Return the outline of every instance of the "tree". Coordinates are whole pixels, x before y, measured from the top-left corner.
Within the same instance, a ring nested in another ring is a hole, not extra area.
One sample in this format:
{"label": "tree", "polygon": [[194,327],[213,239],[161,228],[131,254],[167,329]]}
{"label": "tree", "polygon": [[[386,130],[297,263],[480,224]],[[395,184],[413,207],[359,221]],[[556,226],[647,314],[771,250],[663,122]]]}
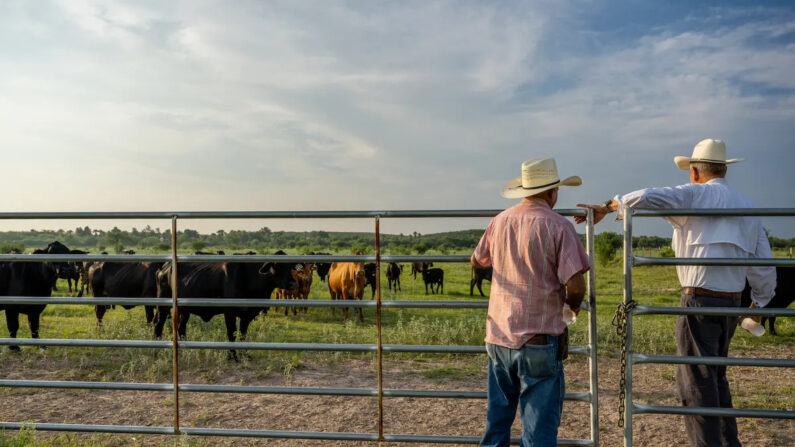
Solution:
{"label": "tree", "polygon": [[415,245],[414,244],[413,249],[417,254],[421,255],[425,253],[428,249],[429,248],[425,242],[421,242]]}

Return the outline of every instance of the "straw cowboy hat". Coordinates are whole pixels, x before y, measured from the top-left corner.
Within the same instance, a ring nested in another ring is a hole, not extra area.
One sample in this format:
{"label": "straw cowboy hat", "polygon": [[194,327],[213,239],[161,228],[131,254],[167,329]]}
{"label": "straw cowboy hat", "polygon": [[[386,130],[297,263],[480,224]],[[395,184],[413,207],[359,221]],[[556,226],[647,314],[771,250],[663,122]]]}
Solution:
{"label": "straw cowboy hat", "polygon": [[695,146],[691,157],[677,156],[674,159],[675,164],[682,170],[690,170],[690,162],[703,162],[725,164],[729,164],[737,162],[744,161],[744,159],[726,159],[726,148],[723,141],[714,139],[704,139]]}
{"label": "straw cowboy hat", "polygon": [[580,177],[576,176],[569,177],[561,181],[558,175],[555,158],[547,158],[543,159],[533,159],[522,162],[522,175],[508,182],[502,189],[502,196],[506,198],[521,198],[537,194],[544,191],[561,186],[579,186],[582,182]]}

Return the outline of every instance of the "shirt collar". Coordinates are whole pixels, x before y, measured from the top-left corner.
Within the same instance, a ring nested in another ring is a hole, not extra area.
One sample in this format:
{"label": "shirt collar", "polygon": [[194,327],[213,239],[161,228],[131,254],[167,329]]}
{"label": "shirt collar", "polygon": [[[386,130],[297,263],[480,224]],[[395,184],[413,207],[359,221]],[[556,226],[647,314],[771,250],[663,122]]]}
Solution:
{"label": "shirt collar", "polygon": [[713,178],[706,182],[708,184],[718,184],[727,185],[726,179],[724,178]]}
{"label": "shirt collar", "polygon": [[526,200],[524,199],[519,202],[524,206],[532,208],[538,208],[551,210],[551,208],[547,202],[541,199],[536,199]]}

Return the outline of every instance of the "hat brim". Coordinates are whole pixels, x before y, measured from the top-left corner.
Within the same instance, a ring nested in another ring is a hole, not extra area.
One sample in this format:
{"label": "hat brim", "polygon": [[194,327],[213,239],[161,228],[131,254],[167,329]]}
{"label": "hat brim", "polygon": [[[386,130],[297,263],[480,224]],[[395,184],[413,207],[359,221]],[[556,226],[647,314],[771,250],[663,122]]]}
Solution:
{"label": "hat brim", "polygon": [[502,190],[501,195],[506,198],[521,198],[531,196],[542,192],[551,189],[561,186],[578,186],[582,184],[582,179],[578,176],[571,176],[561,181],[559,181],[553,184],[538,188],[522,188],[522,178],[518,177],[506,183]]}
{"label": "hat brim", "polygon": [[700,162],[698,161],[717,163],[721,163],[730,164],[745,161],[741,158],[737,159],[731,159],[724,161],[726,162],[720,161],[696,160],[694,160],[690,157],[681,156],[677,156],[673,159],[676,165],[679,169],[689,171],[691,161]]}

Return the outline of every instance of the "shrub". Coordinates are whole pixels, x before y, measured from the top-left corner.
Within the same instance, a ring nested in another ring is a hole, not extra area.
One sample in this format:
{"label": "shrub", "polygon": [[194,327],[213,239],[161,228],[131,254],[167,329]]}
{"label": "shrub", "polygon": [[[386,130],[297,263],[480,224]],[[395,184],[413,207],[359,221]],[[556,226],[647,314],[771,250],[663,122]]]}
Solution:
{"label": "shrub", "polygon": [[595,236],[594,242],[596,255],[600,263],[605,264],[614,260],[617,250],[623,246],[623,238],[618,234],[611,232],[604,232]]}
{"label": "shrub", "polygon": [[660,256],[663,257],[675,257],[675,253],[673,249],[669,246],[665,246],[660,249]]}

